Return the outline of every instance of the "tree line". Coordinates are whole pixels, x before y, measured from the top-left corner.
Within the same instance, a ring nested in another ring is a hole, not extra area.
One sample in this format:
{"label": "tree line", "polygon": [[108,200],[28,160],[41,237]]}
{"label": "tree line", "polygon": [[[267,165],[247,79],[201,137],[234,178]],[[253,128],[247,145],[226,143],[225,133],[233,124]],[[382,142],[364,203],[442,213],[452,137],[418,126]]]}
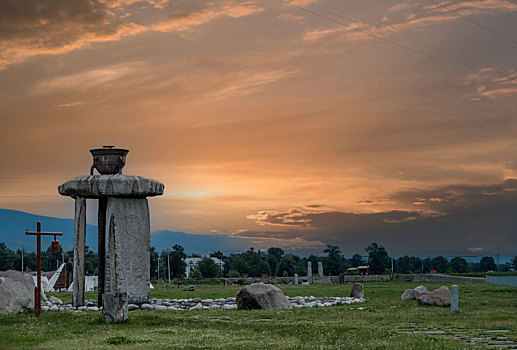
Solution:
{"label": "tree line", "polygon": [[[434,270],[438,273],[457,273],[499,271],[504,272],[517,268],[517,255],[513,258],[511,263],[497,265],[492,257],[482,257],[479,263],[469,263],[462,257],[455,257],[450,260],[442,256],[424,259],[414,256],[404,256],[392,259],[384,247],[376,243],[372,243],[364,249],[367,255],[366,257],[356,254],[349,258],[342,255],[339,246],[327,245],[323,256],[312,255],[305,257],[285,253],[283,249],[276,247],[272,247],[264,251],[251,248],[245,252],[226,255],[219,251],[210,254],[210,257],[216,257],[224,262],[223,270],[208,257],[203,258],[196,269],[190,277],[197,278],[229,277],[233,278],[270,276],[291,277],[295,274],[306,277],[308,262],[312,263],[313,274],[317,274],[318,261],[323,264],[324,276],[346,274],[349,268],[368,265],[370,274],[390,274],[393,265],[393,273],[401,274],[418,273],[429,273]],[[160,254],[153,248],[151,248],[151,278],[167,280],[170,266],[171,279],[184,275],[186,265],[184,260],[188,256],[180,245],[176,245],[171,249],[165,250]],[[190,257],[201,257],[195,254]]]}
{"label": "tree line", "polygon": [[[201,260],[197,268],[191,275],[195,278],[232,277],[230,278],[268,276],[291,277],[295,274],[306,277],[308,261],[312,263],[313,274],[317,274],[318,261],[322,263],[325,276],[332,275],[346,274],[349,268],[368,265],[370,274],[390,274],[393,265],[393,273],[401,274],[416,273],[428,273],[434,270],[439,273],[445,273],[450,272],[457,273],[499,271],[505,272],[511,269],[517,269],[517,255],[513,258],[511,263],[497,265],[492,257],[483,257],[479,263],[468,263],[463,257],[454,257],[450,261],[442,256],[424,259],[414,256],[403,256],[392,260],[384,246],[374,243],[364,248],[367,258],[357,253],[350,258],[345,257],[338,246],[327,245],[323,256],[311,255],[307,257],[302,257],[292,254],[286,254],[282,248],[272,247],[264,251],[251,248],[245,252],[226,255],[219,251],[211,253],[209,257],[215,257],[224,262],[223,269],[216,265],[213,260],[207,257]],[[168,279],[170,273],[171,278],[184,277],[185,273],[187,255],[181,245],[176,244],[160,253],[152,246],[150,252],[150,274],[152,279]],[[9,269],[20,270],[22,265],[22,250],[14,251],[6,247],[5,243],[0,242],[0,270],[4,271]],[[42,253],[42,271],[52,271],[57,269],[61,262],[73,259],[73,250],[53,253],[50,246]],[[85,270],[87,274],[94,275],[98,274],[98,262],[97,253],[85,247]],[[36,271],[36,252],[23,252],[23,259],[24,271]],[[200,257],[194,254],[190,257]]]}

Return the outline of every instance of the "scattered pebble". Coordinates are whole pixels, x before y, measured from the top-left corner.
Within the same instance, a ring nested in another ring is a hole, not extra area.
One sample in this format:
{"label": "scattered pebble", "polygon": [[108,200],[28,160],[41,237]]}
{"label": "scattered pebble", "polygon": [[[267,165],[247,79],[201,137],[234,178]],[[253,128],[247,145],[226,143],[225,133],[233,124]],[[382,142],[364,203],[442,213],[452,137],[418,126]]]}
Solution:
{"label": "scattered pebble", "polygon": [[[237,309],[236,297],[227,297],[229,298],[205,299],[198,298],[178,299],[160,299],[154,298],[145,303],[140,306],[136,304],[128,304],[128,311],[139,310],[160,310],[165,311],[194,310],[218,310],[216,309],[228,310]],[[341,297],[329,297],[317,298],[313,296],[295,296],[297,297],[288,298],[293,308],[328,307],[341,304],[348,304],[361,303],[365,302],[365,298]],[[72,312],[95,311],[101,311],[102,307],[99,308],[94,300],[89,300],[85,301],[85,305],[75,308],[68,302],[64,304],[61,300],[55,302],[49,301],[42,306],[42,310],[47,311],[68,311]],[[363,310],[367,308],[356,308],[359,310]]]}

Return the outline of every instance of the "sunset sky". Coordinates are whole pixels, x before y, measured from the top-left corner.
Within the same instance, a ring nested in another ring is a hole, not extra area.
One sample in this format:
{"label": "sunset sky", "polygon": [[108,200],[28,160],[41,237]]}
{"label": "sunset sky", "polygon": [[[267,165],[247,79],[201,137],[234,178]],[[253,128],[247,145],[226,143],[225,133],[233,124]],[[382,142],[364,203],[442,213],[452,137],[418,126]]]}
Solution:
{"label": "sunset sky", "polygon": [[[150,199],[152,230],[166,229],[197,234],[223,234],[246,238],[254,248],[278,247],[318,251],[326,244],[337,244],[346,255],[362,251],[370,242],[377,242],[399,254],[515,255],[517,244],[517,0],[452,1],[434,0],[406,1],[376,0],[182,0],[1,0],[0,9],[0,207],[65,218],[73,218],[73,200],[58,195],[56,186],[73,177],[87,174],[91,165],[90,149],[112,144],[130,150],[124,173],[154,178],[165,184],[165,196]],[[97,223],[93,200],[88,215],[91,223]]]}

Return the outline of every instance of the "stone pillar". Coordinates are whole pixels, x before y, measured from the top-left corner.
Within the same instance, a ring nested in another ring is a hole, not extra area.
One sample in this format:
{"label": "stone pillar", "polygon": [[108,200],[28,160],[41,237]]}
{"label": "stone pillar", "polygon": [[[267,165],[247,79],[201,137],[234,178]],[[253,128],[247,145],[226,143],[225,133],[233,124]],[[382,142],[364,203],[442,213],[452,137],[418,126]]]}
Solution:
{"label": "stone pillar", "polygon": [[74,254],[73,277],[73,307],[84,306],[84,284],[85,262],[84,258],[85,252],[86,217],[86,199],[78,196],[75,200],[75,212],[74,221],[75,225],[74,232]]}
{"label": "stone pillar", "polygon": [[299,284],[299,278],[298,274],[294,274],[294,284],[297,285]]}
{"label": "stone pillar", "polygon": [[142,303],[148,301],[150,292],[150,223],[148,201],[144,198],[130,198],[108,197],[106,207],[105,278],[104,293],[116,293],[127,292],[127,299],[129,303]]}
{"label": "stone pillar", "polygon": [[307,276],[308,278],[312,278],[312,262],[310,261],[308,261],[307,270]]}
{"label": "stone pillar", "polygon": [[117,323],[124,322],[128,317],[128,308],[127,293],[103,293],[103,305],[102,314],[104,322],[109,323]]}
{"label": "stone pillar", "polygon": [[451,312],[453,313],[458,312],[459,308],[459,298],[458,287],[457,285],[453,285],[451,288]]}
{"label": "stone pillar", "polygon": [[322,262],[318,262],[318,273],[319,277],[323,277],[323,267]]}
{"label": "stone pillar", "polygon": [[104,197],[100,197],[98,204],[98,305],[101,306],[103,305],[103,299],[105,275],[105,248],[106,244],[105,240],[106,222],[106,213],[107,199]]}

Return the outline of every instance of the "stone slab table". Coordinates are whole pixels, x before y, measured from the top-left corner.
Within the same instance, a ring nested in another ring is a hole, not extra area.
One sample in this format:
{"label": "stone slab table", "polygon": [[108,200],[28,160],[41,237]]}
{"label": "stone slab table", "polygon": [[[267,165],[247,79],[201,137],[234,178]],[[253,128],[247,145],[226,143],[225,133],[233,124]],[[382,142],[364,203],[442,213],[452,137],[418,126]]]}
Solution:
{"label": "stone slab table", "polygon": [[84,305],[84,257],[86,222],[86,199],[99,199],[98,214],[98,254],[99,258],[98,299],[99,307],[102,303],[102,294],[107,293],[127,293],[127,302],[132,303],[143,303],[149,299],[150,286],[150,217],[147,197],[163,195],[165,185],[155,180],[137,176],[115,174],[113,175],[93,175],[77,177],[66,182],[58,187],[58,192],[64,196],[69,196],[75,199],[74,268],[73,306],[77,307]]}

